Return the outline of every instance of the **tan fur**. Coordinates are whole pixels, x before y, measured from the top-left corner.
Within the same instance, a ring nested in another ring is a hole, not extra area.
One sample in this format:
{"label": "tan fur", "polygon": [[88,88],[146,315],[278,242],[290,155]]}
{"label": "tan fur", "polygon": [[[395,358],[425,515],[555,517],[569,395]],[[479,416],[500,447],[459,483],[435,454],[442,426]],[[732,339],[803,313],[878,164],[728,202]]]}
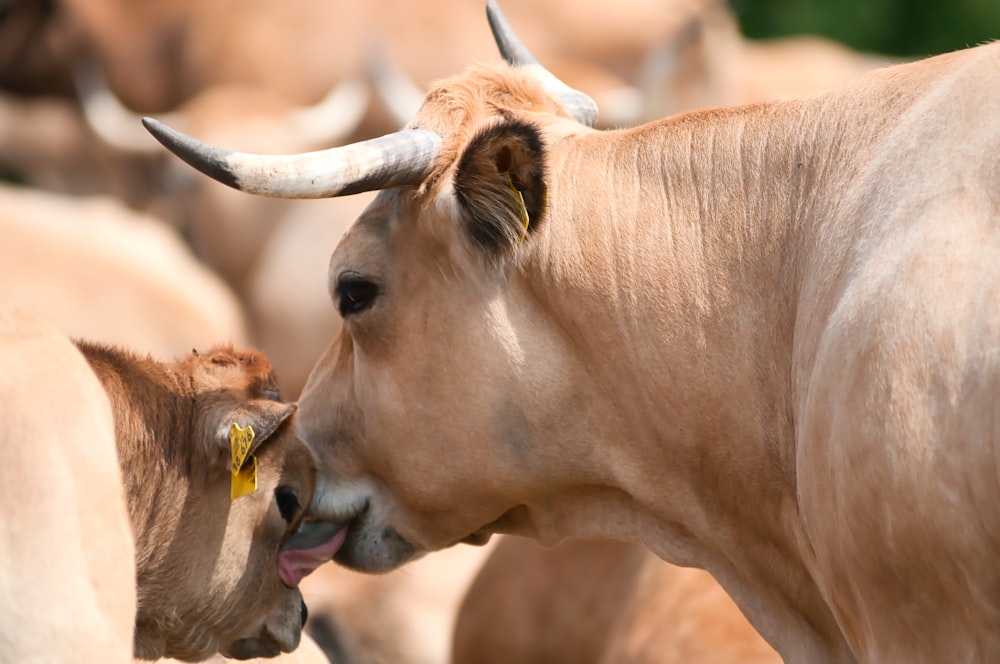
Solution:
{"label": "tan fur", "polygon": [[[668,561],[707,568],[787,662],[992,660],[1000,656],[997,483],[996,472],[1000,320],[992,303],[1000,296],[1000,191],[997,187],[1000,45],[988,45],[875,72],[826,94],[793,101],[684,115],[622,132],[595,132],[540,109],[538,99],[524,99],[521,75],[473,71],[452,90],[498,90],[490,102],[451,103],[452,108],[484,109],[457,121],[429,102],[413,124],[441,127],[445,147],[430,185],[383,192],[348,233],[330,260],[333,296],[340,273],[361,274],[380,285],[374,305],[345,319],[344,330],[320,360],[303,393],[299,430],[323,457],[319,514],[338,520],[356,517],[338,561],[371,571],[389,569],[424,552],[505,531],[554,544],[568,536],[605,537],[642,542]],[[488,269],[458,239],[460,213],[450,190],[455,161],[468,138],[503,115],[538,123],[547,137],[548,221],[502,270]]]}
{"label": "tan fur", "polygon": [[7,241],[0,243],[0,295],[40,314],[71,337],[97,339],[150,353],[159,359],[169,359],[199,345],[223,343],[245,344],[248,338],[247,321],[234,292],[196,258],[178,235],[155,217],[136,213],[110,198],[66,196],[31,188],[0,185],[0,232]]}
{"label": "tan fur", "polygon": [[0,656],[4,661],[34,663],[69,661],[118,664],[132,661],[132,627],[136,604],[134,549],[115,450],[114,424],[108,400],[80,353],[57,329],[27,311],[4,304],[0,311],[0,396],[5,407],[0,444],[6,457],[0,467],[0,500],[5,508],[0,535]]}
{"label": "tan fur", "polygon": [[[116,348],[84,343],[78,344],[110,397],[128,508],[135,534],[138,589],[135,636],[135,656],[148,659],[167,656],[193,661],[217,653],[244,652],[239,640],[253,639],[262,641],[253,654],[275,654],[296,648],[302,626],[302,599],[299,590],[286,587],[276,574],[279,544],[297,527],[304,513],[301,508],[290,523],[279,514],[274,492],[278,484],[292,490],[303,507],[311,501],[315,475],[315,456],[286,423],[295,406],[270,400],[267,392],[275,387],[269,361],[259,353],[222,347],[163,363]],[[255,492],[232,501],[230,497],[230,450],[228,432],[232,423],[254,427],[257,436],[252,453],[258,458],[258,486]]]}
{"label": "tan fur", "polygon": [[484,664],[510,662],[533,664],[569,662],[590,664],[779,664],[781,658],[764,642],[710,575],[699,569],[670,566],[639,545],[610,541],[568,540],[549,550],[526,538],[504,536],[472,584],[460,610],[454,636],[453,664]]}

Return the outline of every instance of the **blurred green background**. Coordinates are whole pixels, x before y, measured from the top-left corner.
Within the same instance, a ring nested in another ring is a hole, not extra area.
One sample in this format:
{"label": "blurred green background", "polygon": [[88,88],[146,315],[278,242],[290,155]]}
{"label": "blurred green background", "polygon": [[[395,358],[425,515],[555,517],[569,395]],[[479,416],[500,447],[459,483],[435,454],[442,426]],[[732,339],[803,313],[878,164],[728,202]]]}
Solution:
{"label": "blurred green background", "polygon": [[1000,37],[1000,0],[731,0],[730,5],[739,17],[743,33],[755,39],[805,33],[825,35],[860,50],[913,57],[926,56],[962,48]]}

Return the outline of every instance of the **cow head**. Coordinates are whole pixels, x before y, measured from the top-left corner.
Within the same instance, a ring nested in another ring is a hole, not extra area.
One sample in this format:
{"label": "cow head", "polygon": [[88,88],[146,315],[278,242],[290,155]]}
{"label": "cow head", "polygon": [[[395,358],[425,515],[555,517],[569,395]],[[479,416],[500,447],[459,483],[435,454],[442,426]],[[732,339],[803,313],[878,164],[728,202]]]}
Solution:
{"label": "cow head", "polygon": [[[332,553],[327,542],[295,542],[314,491],[317,461],[309,446],[296,435],[292,418],[297,405],[278,402],[273,373],[267,359],[259,353],[218,348],[206,353],[193,353],[170,367],[187,402],[183,412],[191,439],[186,445],[170,438],[181,435],[179,426],[165,443],[168,470],[162,477],[155,468],[144,478],[128,472],[130,512],[136,524],[139,598],[136,625],[136,654],[144,658],[167,656],[194,661],[219,653],[241,659],[276,655],[297,647],[307,613],[297,582]],[[128,468],[139,467],[128,456],[142,452],[124,450],[123,463]],[[163,422],[156,430],[170,430]]]}
{"label": "cow head", "polygon": [[146,126],[167,146],[202,171],[241,190],[273,196],[320,197],[382,189],[341,242],[329,264],[329,291],[344,320],[343,329],[316,365],[301,398],[300,431],[322,458],[320,480],[312,510],[320,518],[349,523],[346,541],[334,560],[360,570],[384,572],[424,552],[463,542],[482,542],[495,530],[534,531],[533,515],[554,494],[592,484],[578,441],[588,438],[589,416],[580,406],[593,400],[593,385],[573,361],[559,322],[543,312],[546,294],[535,288],[532,265],[545,254],[545,229],[553,207],[547,168],[547,145],[564,137],[590,133],[597,112],[594,103],[544,70],[516,39],[492,1],[487,14],[508,65],[475,68],[432,89],[415,119],[401,132],[334,150],[287,157],[268,157],[229,152],[200,143],[149,119]]}

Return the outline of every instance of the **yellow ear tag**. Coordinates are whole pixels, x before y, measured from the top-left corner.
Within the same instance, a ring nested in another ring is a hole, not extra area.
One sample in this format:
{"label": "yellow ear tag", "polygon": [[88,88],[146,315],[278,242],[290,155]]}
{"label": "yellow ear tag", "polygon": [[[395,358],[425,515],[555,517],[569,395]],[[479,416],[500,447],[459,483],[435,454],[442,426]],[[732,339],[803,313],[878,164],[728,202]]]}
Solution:
{"label": "yellow ear tag", "polygon": [[522,218],[523,224],[523,228],[518,242],[523,242],[529,227],[530,221],[529,215],[524,201],[522,192],[515,187],[511,175],[509,171],[505,171],[504,174],[506,178],[509,188],[516,194],[521,205]]}
{"label": "yellow ear tag", "polygon": [[257,487],[257,466],[256,457],[249,454],[255,435],[251,425],[243,429],[234,422],[230,428],[229,437],[231,445],[232,463],[231,500],[235,500],[240,497],[254,492]]}

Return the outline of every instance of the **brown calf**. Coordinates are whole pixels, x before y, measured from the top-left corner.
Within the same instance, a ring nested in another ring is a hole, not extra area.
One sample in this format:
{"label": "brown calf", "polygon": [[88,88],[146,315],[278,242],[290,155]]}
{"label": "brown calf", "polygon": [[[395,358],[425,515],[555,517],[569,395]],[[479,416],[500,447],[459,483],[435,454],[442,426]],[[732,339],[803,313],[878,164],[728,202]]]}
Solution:
{"label": "brown calf", "polygon": [[[270,363],[260,353],[218,348],[203,354],[195,352],[172,363],[163,363],[119,349],[83,342],[77,343],[110,398],[127,505],[135,536],[138,597],[135,630],[135,655],[142,658],[173,657],[188,660],[200,660],[217,652],[240,658],[274,655],[297,647],[306,613],[296,582],[307,570],[290,567],[280,546],[299,526],[314,489],[316,462],[311,450],[295,435],[289,422],[296,405],[278,402]],[[249,444],[239,477],[232,476],[231,431],[253,429],[244,439]],[[240,480],[257,484],[237,490]]]}

